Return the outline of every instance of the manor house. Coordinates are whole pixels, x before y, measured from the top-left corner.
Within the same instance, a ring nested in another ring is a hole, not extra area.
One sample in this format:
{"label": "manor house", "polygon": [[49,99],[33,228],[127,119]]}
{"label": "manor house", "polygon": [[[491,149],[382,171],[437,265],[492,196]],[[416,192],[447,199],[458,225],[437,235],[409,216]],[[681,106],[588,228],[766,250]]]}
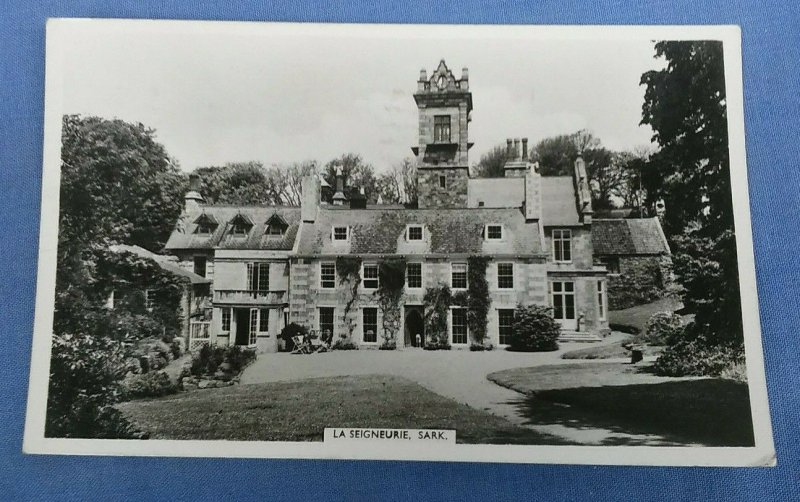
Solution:
{"label": "manor house", "polygon": [[[263,351],[279,350],[278,332],[291,321],[367,348],[387,343],[387,328],[392,334],[390,342],[399,348],[423,346],[433,342],[425,331],[426,291],[447,285],[453,296],[475,294],[474,287],[480,282],[489,301],[484,345],[507,346],[516,305],[538,304],[551,306],[565,338],[593,340],[608,331],[607,267],[596,263],[592,234],[593,212],[585,165],[579,156],[570,176],[542,176],[528,160],[527,139],[507,140],[508,158],[503,179],[472,178],[469,167],[469,128],[473,104],[466,67],[458,79],[442,60],[430,76],[422,69],[413,96],[419,111],[418,143],[411,148],[417,158],[418,198],[417,207],[368,205],[362,197],[348,195],[340,177],[332,188],[313,175],[303,180],[301,207],[208,205],[195,187],[186,196],[186,207],[165,248],[186,268],[211,280],[213,313],[208,326],[192,327],[189,345],[205,342],[256,346]],[[476,342],[468,320],[468,302],[454,302],[446,307],[446,343],[458,350]],[[405,266],[402,290],[396,305],[387,308],[381,263],[393,259]],[[356,268],[344,272],[343,263]]]}

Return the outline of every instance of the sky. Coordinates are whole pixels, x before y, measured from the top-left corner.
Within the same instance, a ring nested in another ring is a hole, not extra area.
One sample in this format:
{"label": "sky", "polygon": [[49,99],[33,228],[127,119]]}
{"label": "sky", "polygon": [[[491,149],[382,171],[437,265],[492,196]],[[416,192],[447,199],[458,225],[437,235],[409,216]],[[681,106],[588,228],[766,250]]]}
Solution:
{"label": "sky", "polygon": [[413,97],[420,69],[425,68],[430,76],[442,58],[458,79],[467,66],[474,107],[470,129],[470,164],[507,137],[528,137],[532,144],[547,137],[588,128],[610,149],[627,150],[650,144],[652,129],[639,125],[645,87],[638,85],[643,72],[664,66],[654,58],[653,42],[646,38],[546,36],[520,36],[520,31],[469,27],[327,27],[249,23],[171,23],[133,22],[118,24],[85,22],[57,47],[66,57],[61,73],[62,111],[142,123],[156,130],[157,139],[186,172],[201,166],[256,160],[266,165],[311,160],[325,162],[347,152],[359,153],[380,172],[400,162],[417,142],[417,110]]}

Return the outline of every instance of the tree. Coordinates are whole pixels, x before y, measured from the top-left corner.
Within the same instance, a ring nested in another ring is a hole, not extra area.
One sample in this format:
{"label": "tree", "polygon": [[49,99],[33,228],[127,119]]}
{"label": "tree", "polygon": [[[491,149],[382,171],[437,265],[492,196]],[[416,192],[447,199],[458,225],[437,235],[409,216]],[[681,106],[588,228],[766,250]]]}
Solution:
{"label": "tree", "polygon": [[68,247],[82,243],[123,242],[140,246],[158,252],[168,238],[181,211],[187,180],[167,154],[163,146],[155,141],[155,131],[140,124],[131,124],[118,120],[107,120],[96,117],[82,117],[78,115],[65,115],[63,119],[59,230],[61,243]]}
{"label": "tree", "polygon": [[687,328],[687,334],[707,346],[723,347],[731,344],[741,347],[743,337],[729,164],[726,103],[722,43],[715,41],[663,41],[655,44],[656,57],[666,59],[667,67],[642,74],[641,85],[646,86],[641,122],[652,127],[660,150],[653,155],[643,176],[649,202],[662,197],[666,203],[665,228],[673,247],[676,276],[684,289],[683,300],[688,310],[695,314],[695,321]]}
{"label": "tree", "polygon": [[217,203],[246,205],[267,204],[281,204],[282,201],[274,183],[282,180],[275,180],[260,162],[229,163],[223,166],[200,167],[193,172],[200,177],[200,192],[208,202]]}
{"label": "tree", "polygon": [[390,204],[413,203],[417,201],[418,195],[418,188],[416,164],[414,158],[404,158],[400,163],[392,167],[388,172],[384,172],[378,175],[376,182],[377,189],[384,204]]}
{"label": "tree", "polygon": [[360,155],[351,153],[346,153],[337,158],[330,161],[326,164],[323,173],[325,179],[335,190],[336,184],[336,172],[338,168],[341,168],[345,187],[352,189],[359,189],[363,188],[369,204],[376,204],[379,193],[377,181],[373,166],[365,162]]}
{"label": "tree", "polygon": [[304,177],[317,174],[318,170],[317,161],[310,161],[296,162],[284,167],[274,167],[278,173],[275,177],[276,186],[282,186],[281,197],[284,204],[292,206],[300,206],[302,198],[302,181]]}
{"label": "tree", "polygon": [[504,166],[508,158],[507,148],[506,144],[498,144],[486,153],[482,155],[475,169],[475,173],[478,177],[487,178],[496,178],[505,176]]}

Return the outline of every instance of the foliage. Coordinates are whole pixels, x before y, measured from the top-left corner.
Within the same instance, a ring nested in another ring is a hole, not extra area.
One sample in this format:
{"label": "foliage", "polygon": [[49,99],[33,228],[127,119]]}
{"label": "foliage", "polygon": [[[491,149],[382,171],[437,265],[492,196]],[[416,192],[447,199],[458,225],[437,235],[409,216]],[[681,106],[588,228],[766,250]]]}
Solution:
{"label": "foliage", "polygon": [[552,316],[552,308],[538,305],[525,306],[520,304],[516,309],[514,317],[512,334],[511,334],[509,350],[530,352],[535,351],[551,351],[559,349],[557,340],[560,334],[560,327]]}
{"label": "foliage", "polygon": [[[290,351],[294,350],[295,345],[292,337],[299,337],[302,339],[308,335],[308,328],[293,322],[284,326],[279,335],[280,339],[284,340],[285,344],[285,350]],[[324,340],[327,344],[331,342],[331,340]]]}
{"label": "foliage", "polygon": [[122,381],[122,395],[124,399],[134,399],[155,397],[159,397],[175,393],[180,390],[178,386],[172,382],[167,374],[162,371],[158,371],[137,375],[130,375]]}
{"label": "foliage", "polygon": [[656,374],[667,376],[719,376],[725,371],[732,371],[733,366],[745,364],[744,350],[741,345],[728,343],[715,345],[701,338],[682,339],[667,347],[656,360],[653,366]]}
{"label": "foliage", "polygon": [[250,363],[256,359],[255,350],[238,346],[219,346],[206,344],[202,346],[200,350],[194,353],[189,371],[191,375],[199,377],[213,377],[218,375],[224,378],[230,378],[238,374]]}
{"label": "foliage", "polygon": [[743,334],[729,162],[726,99],[722,42],[716,41],[663,41],[655,44],[656,57],[663,57],[667,63],[664,69],[650,71],[642,75],[641,84],[645,86],[645,100],[642,110],[642,123],[651,126],[660,150],[652,156],[643,177],[649,203],[662,198],[665,202],[664,228],[671,241],[676,278],[683,287],[682,299],[687,311],[696,315],[694,322],[687,327],[685,338],[665,351],[658,363],[669,373],[686,372],[693,374],[700,369],[717,372],[719,364],[699,364],[695,353],[708,353],[717,360],[734,357],[733,352],[742,349]]}
{"label": "foliage", "polygon": [[276,164],[266,169],[261,162],[250,161],[242,163],[231,163],[220,166],[200,167],[193,172],[200,177],[200,192],[208,203],[220,203],[244,205],[261,204],[299,206],[301,202],[302,179],[306,176],[316,174],[318,169],[316,161],[307,161],[288,164]]}
{"label": "foliage", "polygon": [[379,287],[376,293],[380,310],[382,314],[383,341],[381,345],[387,348],[396,346],[396,337],[401,325],[401,300],[403,295],[405,283],[405,274],[407,263],[405,257],[391,257],[382,259],[379,263]]}
{"label": "foliage", "polygon": [[487,318],[491,303],[488,284],[486,277],[486,270],[489,258],[482,256],[472,256],[468,258],[468,283],[467,320],[470,334],[477,344],[482,344],[486,338],[487,332]]}
{"label": "foliage", "polygon": [[336,173],[337,169],[341,168],[344,186],[350,190],[363,188],[369,204],[375,204],[380,193],[374,168],[371,164],[365,162],[360,155],[351,153],[346,153],[337,158],[330,161],[326,164],[322,174],[325,180],[335,189],[336,185]]}
{"label": "foliage", "polygon": [[425,308],[424,317],[425,337],[426,335],[425,349],[433,350],[450,348],[448,330],[448,310],[453,301],[453,297],[450,288],[445,285],[439,285],[427,288],[423,300]]}
{"label": "foliage", "polygon": [[617,331],[630,334],[637,335],[641,332],[640,328],[636,326],[625,324],[610,323],[609,328],[613,331]]}
{"label": "foliage", "polygon": [[358,346],[352,340],[342,337],[344,338],[337,339],[334,343],[331,348],[333,350],[358,350]]}
{"label": "foliage", "polygon": [[82,249],[82,244],[113,241],[130,243],[155,251],[159,250],[167,240],[181,211],[187,180],[170,158],[162,145],[155,141],[155,131],[140,124],[131,124],[118,120],[107,120],[96,117],[82,117],[78,115],[64,115],[62,123],[62,164],[61,171],[59,231],[62,242],[71,244],[72,250]]}
{"label": "foliage", "polygon": [[490,351],[494,349],[494,346],[491,344],[486,345],[482,343],[471,343],[470,346],[470,351]]}
{"label": "foliage", "polygon": [[159,370],[165,367],[173,358],[171,346],[158,339],[149,338],[140,341],[134,344],[130,352],[130,356],[138,361],[140,373],[146,373]]}
{"label": "foliage", "polygon": [[475,170],[476,176],[483,178],[498,178],[506,176],[504,168],[505,164],[508,159],[507,145],[503,143],[495,146],[490,150],[481,156]]}
{"label": "foliage", "polygon": [[745,363],[741,362],[742,363],[736,363],[725,368],[720,372],[720,378],[731,380],[742,383],[747,383],[748,380],[747,375],[747,369]]}
{"label": "foliage", "polygon": [[418,197],[418,182],[416,165],[416,161],[412,158],[406,157],[399,164],[395,165],[388,171],[378,174],[376,182],[378,191],[383,204],[416,204]]}
{"label": "foliage", "polygon": [[660,345],[671,344],[681,338],[684,333],[684,325],[681,317],[673,312],[665,311],[654,313],[648,321],[645,328],[645,332],[642,337],[642,340],[652,345]]}
{"label": "foliage", "polygon": [[45,433],[46,437],[111,438],[124,438],[135,437],[135,432],[113,406],[120,398],[119,381],[126,373],[125,354],[121,343],[106,338],[83,334],[55,334],[52,339],[52,347]]}
{"label": "foliage", "polygon": [[339,256],[336,260],[336,271],[340,285],[348,284],[350,288],[349,292],[350,294],[346,302],[344,310],[344,318],[348,333],[350,339],[357,325],[357,319],[350,315],[352,307],[358,298],[358,288],[362,281],[360,274],[361,264],[362,262],[360,257],[350,256]]}

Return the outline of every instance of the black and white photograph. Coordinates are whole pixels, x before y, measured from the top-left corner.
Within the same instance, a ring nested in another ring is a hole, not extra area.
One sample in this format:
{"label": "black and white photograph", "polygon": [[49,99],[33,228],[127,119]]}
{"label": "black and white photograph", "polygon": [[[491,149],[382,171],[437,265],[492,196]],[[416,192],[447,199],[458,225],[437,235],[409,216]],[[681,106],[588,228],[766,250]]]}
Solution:
{"label": "black and white photograph", "polygon": [[772,465],[775,458],[766,395],[748,200],[742,103],[740,33],[736,27],[609,27],[350,25],[61,19],[48,22],[41,243],[25,451],[31,453],[683,465]]}

